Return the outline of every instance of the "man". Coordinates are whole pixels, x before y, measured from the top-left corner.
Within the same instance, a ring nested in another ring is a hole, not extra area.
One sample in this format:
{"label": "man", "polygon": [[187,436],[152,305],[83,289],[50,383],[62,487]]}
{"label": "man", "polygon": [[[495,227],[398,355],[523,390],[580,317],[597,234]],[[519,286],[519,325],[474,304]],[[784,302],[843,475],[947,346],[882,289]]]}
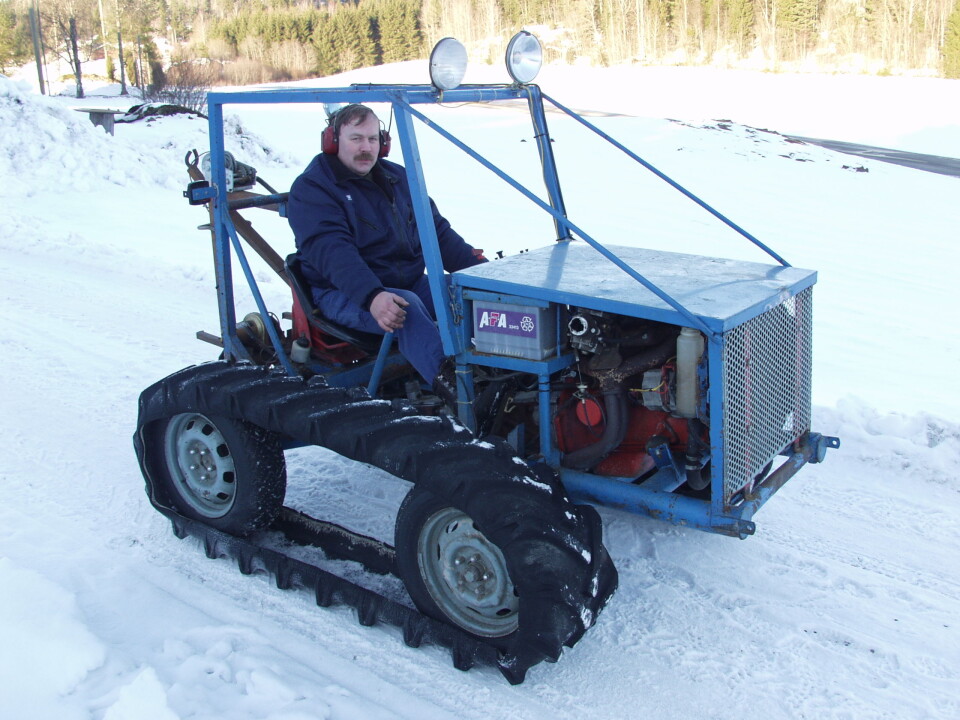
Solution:
{"label": "man", "polygon": [[[449,372],[440,373],[444,358],[406,175],[402,166],[382,159],[389,141],[373,111],[363,105],[348,105],[330,117],[324,136],[323,152],[315,157],[291,187],[288,204],[288,218],[295,236],[304,277],[311,284],[314,301],[324,316],[336,323],[366,332],[396,332],[399,350],[437,394],[449,403],[455,396]],[[482,255],[463,240],[430,202],[444,268],[451,272],[484,262]]]}

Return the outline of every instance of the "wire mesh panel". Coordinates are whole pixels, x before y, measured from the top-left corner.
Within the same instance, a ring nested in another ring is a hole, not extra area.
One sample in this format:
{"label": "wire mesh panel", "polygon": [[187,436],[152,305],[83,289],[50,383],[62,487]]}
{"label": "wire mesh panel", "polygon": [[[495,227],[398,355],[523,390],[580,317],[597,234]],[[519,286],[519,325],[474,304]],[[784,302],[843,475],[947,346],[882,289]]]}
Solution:
{"label": "wire mesh panel", "polygon": [[755,478],[782,449],[809,430],[811,415],[812,335],[812,286],[727,332],[724,337],[723,368],[724,503],[729,504],[731,497]]}

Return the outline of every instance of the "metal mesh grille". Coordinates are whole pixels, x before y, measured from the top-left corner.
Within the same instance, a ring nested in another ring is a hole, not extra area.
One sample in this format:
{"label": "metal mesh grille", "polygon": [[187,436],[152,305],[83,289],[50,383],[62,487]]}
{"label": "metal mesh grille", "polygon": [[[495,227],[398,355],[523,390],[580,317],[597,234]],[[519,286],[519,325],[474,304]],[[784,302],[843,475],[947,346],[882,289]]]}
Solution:
{"label": "metal mesh grille", "polygon": [[724,474],[724,500],[726,505],[735,493],[746,485],[787,445],[809,429],[811,412],[812,332],[812,287],[729,331],[724,338],[723,363],[723,430],[725,441]]}

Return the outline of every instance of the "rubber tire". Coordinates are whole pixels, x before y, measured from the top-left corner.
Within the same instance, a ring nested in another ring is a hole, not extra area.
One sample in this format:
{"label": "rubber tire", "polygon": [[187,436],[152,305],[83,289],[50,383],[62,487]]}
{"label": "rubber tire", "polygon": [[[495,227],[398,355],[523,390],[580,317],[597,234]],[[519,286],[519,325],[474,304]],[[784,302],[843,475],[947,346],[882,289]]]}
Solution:
{"label": "rubber tire", "polygon": [[[528,668],[543,660],[550,662],[558,660],[564,646],[572,647],[591,625],[617,586],[617,572],[602,543],[602,524],[594,508],[572,505],[559,483],[551,483],[549,497],[544,491],[545,483],[461,480],[457,482],[418,484],[408,493],[398,513],[395,531],[396,567],[417,609],[436,620],[455,625],[475,637],[501,650],[500,670],[511,683],[521,683]],[[450,507],[465,514],[487,541],[499,549],[518,598],[517,630],[498,637],[477,634],[444,611],[426,585],[420,563],[420,540],[425,524],[435,512]]]}
{"label": "rubber tire", "polygon": [[[144,467],[153,480],[158,501],[181,514],[233,535],[244,536],[265,528],[273,522],[281,510],[286,488],[286,467],[279,436],[251,423],[214,414],[180,413],[151,423],[144,428]],[[189,490],[183,487],[185,472],[179,467],[170,465],[168,431],[177,432],[177,426],[190,416],[206,419],[223,440],[220,453],[233,462],[233,500],[221,512],[214,510],[204,512],[197,508],[198,502],[188,496]]]}

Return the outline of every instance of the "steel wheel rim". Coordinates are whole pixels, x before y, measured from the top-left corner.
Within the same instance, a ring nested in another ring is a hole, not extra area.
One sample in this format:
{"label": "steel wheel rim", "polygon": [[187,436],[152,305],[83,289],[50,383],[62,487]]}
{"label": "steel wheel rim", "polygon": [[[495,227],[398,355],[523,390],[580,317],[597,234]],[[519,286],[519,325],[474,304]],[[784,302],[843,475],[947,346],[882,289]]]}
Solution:
{"label": "steel wheel rim", "polygon": [[232,508],[236,498],[236,468],[226,440],[220,430],[207,418],[200,414],[188,413],[175,416],[167,426],[164,440],[166,463],[179,495],[194,511],[207,518],[219,518],[225,516]]}
{"label": "steel wheel rim", "polygon": [[460,627],[476,635],[486,637],[504,637],[517,629],[519,602],[502,553],[498,547],[492,543],[477,529],[469,516],[453,508],[445,508],[436,512],[423,524],[418,543],[418,560],[423,581],[431,597],[444,614]]}

